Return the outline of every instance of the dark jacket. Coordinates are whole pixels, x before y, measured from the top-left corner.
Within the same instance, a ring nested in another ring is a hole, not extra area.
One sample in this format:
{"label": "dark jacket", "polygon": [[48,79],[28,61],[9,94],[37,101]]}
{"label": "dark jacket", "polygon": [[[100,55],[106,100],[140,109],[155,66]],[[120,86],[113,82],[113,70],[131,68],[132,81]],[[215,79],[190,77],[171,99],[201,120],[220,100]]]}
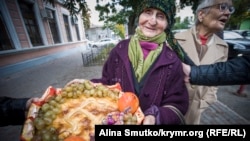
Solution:
{"label": "dark jacket", "polygon": [[25,120],[26,102],[30,99],[28,98],[16,98],[4,97],[0,97],[0,126],[15,125],[23,125],[25,121]]}
{"label": "dark jacket", "polygon": [[206,85],[210,86],[221,85],[233,85],[250,84],[250,56],[242,56],[244,57],[239,57],[229,60],[226,62],[220,62],[215,64],[209,65],[195,66],[191,66],[190,81],[190,83],[198,85]]}
{"label": "dark jacket", "polygon": [[124,40],[117,44],[117,46],[111,51],[108,59],[104,65],[101,79],[92,79],[91,82],[100,82],[107,85],[112,85],[119,82],[124,92],[128,91],[136,93],[139,96],[140,106],[145,115],[155,115],[157,119],[157,124],[179,124],[180,121],[176,113],[170,109],[162,106],[166,105],[170,105],[174,106],[180,110],[182,114],[186,113],[188,106],[188,93],[184,81],[184,75],[181,62],[175,53],[164,44],[162,52],[159,56],[156,61],[147,73],[147,77],[142,78],[142,83],[137,85],[135,80],[129,59],[128,54],[128,50],[129,38],[128,40]]}

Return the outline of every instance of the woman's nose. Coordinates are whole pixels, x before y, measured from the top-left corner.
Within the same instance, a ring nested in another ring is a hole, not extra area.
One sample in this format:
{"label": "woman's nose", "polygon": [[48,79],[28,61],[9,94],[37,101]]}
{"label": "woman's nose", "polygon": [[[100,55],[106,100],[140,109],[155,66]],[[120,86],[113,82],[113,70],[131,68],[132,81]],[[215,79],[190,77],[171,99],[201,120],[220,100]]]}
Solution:
{"label": "woman's nose", "polygon": [[230,10],[227,8],[224,12],[224,14],[231,15]]}
{"label": "woman's nose", "polygon": [[155,25],[157,22],[156,17],[155,16],[151,16],[149,22],[151,25]]}

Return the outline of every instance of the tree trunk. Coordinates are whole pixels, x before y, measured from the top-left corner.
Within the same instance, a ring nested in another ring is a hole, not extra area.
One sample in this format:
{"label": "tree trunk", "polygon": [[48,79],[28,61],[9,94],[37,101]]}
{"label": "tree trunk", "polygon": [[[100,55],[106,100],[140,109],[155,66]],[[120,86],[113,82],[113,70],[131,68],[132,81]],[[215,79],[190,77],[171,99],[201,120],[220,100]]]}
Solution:
{"label": "tree trunk", "polygon": [[129,16],[128,29],[128,35],[129,37],[135,33],[135,29],[137,25],[136,17],[134,15],[130,15],[132,16]]}

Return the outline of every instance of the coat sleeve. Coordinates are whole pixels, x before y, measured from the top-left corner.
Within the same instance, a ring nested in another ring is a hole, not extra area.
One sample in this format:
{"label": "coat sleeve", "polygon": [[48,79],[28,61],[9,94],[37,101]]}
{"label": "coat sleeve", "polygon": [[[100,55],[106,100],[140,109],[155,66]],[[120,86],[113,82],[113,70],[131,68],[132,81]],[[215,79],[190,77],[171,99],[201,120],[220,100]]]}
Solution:
{"label": "coat sleeve", "polygon": [[191,84],[202,85],[212,86],[223,85],[233,85],[250,84],[250,56],[244,56],[240,57],[234,58],[225,62],[221,62],[209,65],[191,66],[190,81]]}
{"label": "coat sleeve", "polygon": [[24,124],[25,120],[26,102],[30,99],[28,98],[16,98],[4,97],[0,97],[0,126],[15,125],[20,125]]}
{"label": "coat sleeve", "polygon": [[[175,69],[175,73],[171,74],[172,78],[170,81],[172,83],[168,83],[167,90],[168,95],[163,98],[162,103],[162,104],[164,104],[159,107],[160,118],[160,124],[181,124],[183,119],[183,117],[186,113],[187,112],[189,103],[188,98],[188,91],[184,82],[184,75],[183,73],[181,64],[179,63],[178,67]],[[169,107],[169,106],[174,107],[178,110],[178,113],[172,110],[174,109],[170,108]]]}
{"label": "coat sleeve", "polygon": [[[181,62],[176,62],[174,66],[171,69],[171,74],[164,85],[165,93],[161,96],[163,97],[158,97],[161,101],[159,105],[152,106],[143,113],[146,115],[154,115],[156,118],[156,124],[182,124],[183,118],[183,117],[186,113],[188,109],[188,102],[189,104],[188,97],[188,92],[186,86],[184,82],[184,74],[182,68]],[[170,107],[174,107],[176,110],[174,110]]]}

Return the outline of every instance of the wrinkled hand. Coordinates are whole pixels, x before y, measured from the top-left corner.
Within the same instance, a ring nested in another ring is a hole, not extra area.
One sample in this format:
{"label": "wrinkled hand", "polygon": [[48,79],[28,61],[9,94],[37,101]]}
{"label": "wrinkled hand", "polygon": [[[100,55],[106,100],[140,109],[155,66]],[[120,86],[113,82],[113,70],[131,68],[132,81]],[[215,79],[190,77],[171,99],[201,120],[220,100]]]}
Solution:
{"label": "wrinkled hand", "polygon": [[29,109],[31,105],[31,103],[35,102],[39,102],[40,98],[36,97],[32,98],[30,98],[26,103],[26,110],[30,110]]}
{"label": "wrinkled hand", "polygon": [[185,75],[184,80],[186,83],[189,83],[190,81],[189,82],[190,78],[191,66],[184,63],[182,63],[183,71]]}
{"label": "wrinkled hand", "polygon": [[145,116],[142,124],[145,125],[155,125],[156,121],[155,122],[155,117],[152,115],[148,115],[146,116]]}
{"label": "wrinkled hand", "polygon": [[26,103],[25,116],[26,118],[28,114],[28,112],[33,102],[39,102],[40,100],[40,98],[36,97],[32,98],[30,98]]}

